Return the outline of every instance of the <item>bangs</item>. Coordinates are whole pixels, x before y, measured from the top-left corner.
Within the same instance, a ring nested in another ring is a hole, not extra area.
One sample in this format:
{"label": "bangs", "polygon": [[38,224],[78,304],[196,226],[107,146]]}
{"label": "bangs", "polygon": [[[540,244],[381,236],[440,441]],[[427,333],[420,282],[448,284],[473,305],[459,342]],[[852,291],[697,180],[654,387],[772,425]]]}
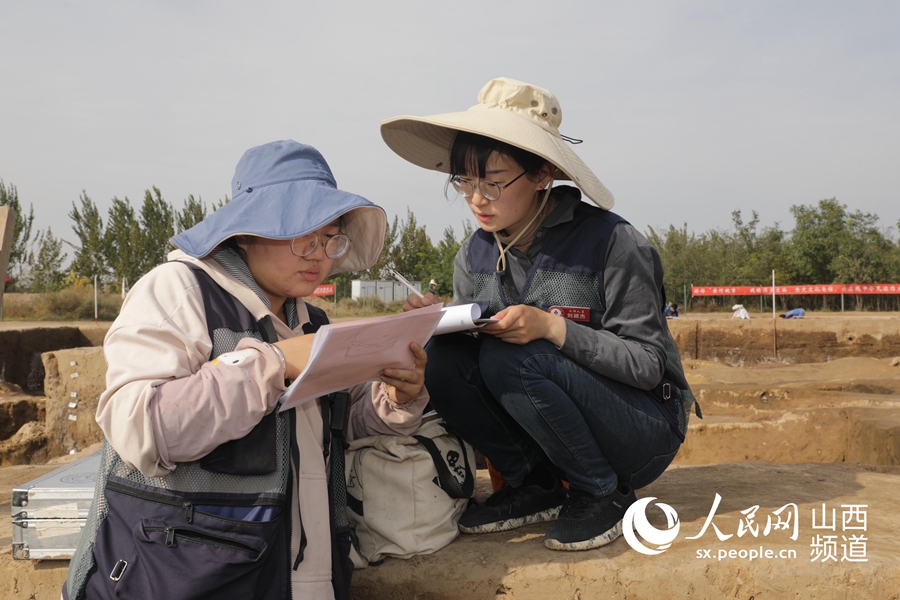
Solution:
{"label": "bangs", "polygon": [[544,164],[548,161],[530,152],[495,139],[480,135],[467,132],[458,131],[451,147],[449,169],[450,175],[467,176],[483,179],[486,173],[486,164],[491,155],[495,152],[506,156],[517,163],[531,176],[536,176]]}

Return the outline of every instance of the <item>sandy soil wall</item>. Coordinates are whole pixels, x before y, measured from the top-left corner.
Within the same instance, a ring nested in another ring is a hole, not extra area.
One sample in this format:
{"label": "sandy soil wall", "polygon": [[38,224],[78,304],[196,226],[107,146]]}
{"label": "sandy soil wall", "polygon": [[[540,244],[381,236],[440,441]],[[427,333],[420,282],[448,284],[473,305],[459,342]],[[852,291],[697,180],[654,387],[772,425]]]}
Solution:
{"label": "sandy soil wall", "polygon": [[40,355],[45,352],[66,348],[100,346],[111,323],[35,323],[5,322],[0,324],[0,379],[18,385],[26,391],[32,393],[40,393],[43,383],[42,365]]}
{"label": "sandy soil wall", "polygon": [[900,316],[845,317],[837,316],[825,316],[796,320],[757,318],[749,320],[685,318],[669,321],[670,330],[684,358],[725,362],[737,366],[780,361],[790,363],[826,362],[834,359],[855,356],[885,358],[900,355]]}
{"label": "sandy soil wall", "polygon": [[102,433],[94,418],[100,394],[105,390],[106,364],[101,347],[65,349],[44,353],[42,357],[45,373],[46,415],[45,430],[48,440],[48,451],[54,456],[80,450],[92,444],[102,441]]}

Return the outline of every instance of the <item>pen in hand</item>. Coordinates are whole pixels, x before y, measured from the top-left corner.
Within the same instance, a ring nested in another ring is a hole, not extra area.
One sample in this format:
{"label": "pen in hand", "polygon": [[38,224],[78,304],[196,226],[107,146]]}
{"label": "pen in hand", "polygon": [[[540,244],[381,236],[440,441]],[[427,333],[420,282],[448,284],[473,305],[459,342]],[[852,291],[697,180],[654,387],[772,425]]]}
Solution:
{"label": "pen in hand", "polygon": [[424,298],[423,294],[420,291],[416,290],[414,286],[395,270],[389,268],[389,271],[395,279],[396,279],[402,284],[409,290],[420,298]]}

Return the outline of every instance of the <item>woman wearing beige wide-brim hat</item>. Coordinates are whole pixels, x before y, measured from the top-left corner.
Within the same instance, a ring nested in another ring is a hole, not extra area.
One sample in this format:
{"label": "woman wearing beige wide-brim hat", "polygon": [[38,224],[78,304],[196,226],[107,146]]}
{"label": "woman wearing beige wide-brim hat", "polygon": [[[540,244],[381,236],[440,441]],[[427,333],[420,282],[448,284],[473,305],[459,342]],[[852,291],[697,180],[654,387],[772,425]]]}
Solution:
{"label": "woman wearing beige wide-brim hat", "polygon": [[[462,515],[459,529],[470,534],[501,531],[540,521],[556,521],[547,528],[544,545],[555,550],[584,550],[609,543],[621,535],[624,512],[635,500],[634,489],[646,486],[664,471],[683,442],[689,404],[693,401],[663,316],[662,268],[659,256],[646,239],[622,218],[611,212],[613,196],[569,146],[580,141],[559,134],[562,112],[558,101],[547,89],[505,78],[488,81],[469,110],[426,117],[399,117],[382,122],[381,133],[388,146],[406,160],[424,168],[449,173],[447,189],[463,196],[480,226],[462,245],[454,264],[454,304],[478,303],[484,314],[500,320],[474,334],[441,335],[430,342],[426,380],[434,407],[448,423],[492,461],[509,485]],[[422,299],[410,295],[404,308],[415,308],[436,300],[428,294]],[[552,186],[553,180],[569,180],[573,185]],[[568,492],[560,485],[560,477],[571,484]]]}

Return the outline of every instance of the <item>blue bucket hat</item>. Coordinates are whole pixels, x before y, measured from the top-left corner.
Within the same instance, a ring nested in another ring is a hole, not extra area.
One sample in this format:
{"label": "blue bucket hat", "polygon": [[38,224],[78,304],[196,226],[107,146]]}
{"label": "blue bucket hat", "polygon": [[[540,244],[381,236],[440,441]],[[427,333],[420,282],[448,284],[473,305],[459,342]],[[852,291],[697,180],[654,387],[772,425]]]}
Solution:
{"label": "blue bucket hat", "polygon": [[282,140],[248,149],[237,164],[232,184],[232,199],[198,224],[170,239],[172,244],[192,257],[202,258],[227,239],[239,235],[249,235],[272,239],[290,239],[311,233],[341,216],[342,230],[352,241],[347,253],[335,261],[329,274],[367,269],[376,263],[384,244],[386,217],[383,209],[364,198],[338,189],[333,174],[321,153],[314,148],[291,140]]}

